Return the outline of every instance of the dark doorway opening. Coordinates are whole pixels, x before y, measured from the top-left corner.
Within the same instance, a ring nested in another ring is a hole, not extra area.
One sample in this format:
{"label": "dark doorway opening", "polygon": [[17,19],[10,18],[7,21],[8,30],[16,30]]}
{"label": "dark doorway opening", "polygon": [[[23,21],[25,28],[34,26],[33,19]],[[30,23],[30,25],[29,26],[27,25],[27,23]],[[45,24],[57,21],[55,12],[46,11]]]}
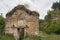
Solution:
{"label": "dark doorway opening", "polygon": [[19,35],[19,39],[17,40],[22,40],[24,37],[24,28],[17,28],[18,33]]}

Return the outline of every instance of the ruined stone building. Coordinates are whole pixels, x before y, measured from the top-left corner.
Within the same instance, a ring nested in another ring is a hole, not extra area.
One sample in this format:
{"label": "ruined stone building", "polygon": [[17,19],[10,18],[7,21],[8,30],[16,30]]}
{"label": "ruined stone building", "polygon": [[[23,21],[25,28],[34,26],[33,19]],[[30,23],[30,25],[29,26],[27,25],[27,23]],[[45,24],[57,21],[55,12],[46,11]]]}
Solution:
{"label": "ruined stone building", "polygon": [[6,14],[6,23],[5,21],[6,24],[5,29],[5,33],[10,33],[16,36],[20,35],[18,34],[25,35],[38,35],[39,31],[39,13],[37,12],[28,10],[24,5],[20,5],[16,6],[16,7]]}

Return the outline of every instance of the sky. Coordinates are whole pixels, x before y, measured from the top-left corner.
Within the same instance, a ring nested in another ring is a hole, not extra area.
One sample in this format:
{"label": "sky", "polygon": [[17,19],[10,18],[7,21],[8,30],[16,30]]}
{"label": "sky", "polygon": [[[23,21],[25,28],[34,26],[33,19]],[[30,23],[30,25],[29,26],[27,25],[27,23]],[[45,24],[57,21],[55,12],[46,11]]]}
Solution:
{"label": "sky", "polygon": [[20,4],[21,5],[29,5],[25,7],[27,7],[27,8],[33,11],[35,11],[39,12],[40,17],[39,15],[40,20],[41,19],[45,19],[43,18],[47,15],[47,11],[52,9],[51,8],[51,7],[54,2],[59,1],[60,1],[60,0],[0,0],[0,14],[3,13],[3,16],[6,17],[6,14],[10,11],[16,6]]}

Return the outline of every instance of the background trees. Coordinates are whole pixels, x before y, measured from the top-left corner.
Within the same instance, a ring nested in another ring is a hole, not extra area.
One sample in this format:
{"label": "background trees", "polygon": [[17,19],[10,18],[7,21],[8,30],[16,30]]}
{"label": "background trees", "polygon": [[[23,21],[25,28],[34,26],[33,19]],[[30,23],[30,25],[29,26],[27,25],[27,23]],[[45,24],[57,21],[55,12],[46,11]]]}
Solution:
{"label": "background trees", "polygon": [[4,30],[5,24],[5,20],[1,14],[0,17],[0,32],[1,34]]}
{"label": "background trees", "polygon": [[[42,30],[49,34],[53,33],[58,34],[60,34],[60,2],[55,2],[54,4],[53,2],[52,9],[55,9],[51,11],[48,11],[47,14],[48,15],[46,15],[44,20],[43,21],[39,20],[41,21],[40,24],[40,28],[44,29]],[[41,27],[41,25],[42,25],[42,26]]]}
{"label": "background trees", "polygon": [[55,2],[54,4],[53,2],[52,9],[56,10],[56,9],[60,10],[60,2]]}

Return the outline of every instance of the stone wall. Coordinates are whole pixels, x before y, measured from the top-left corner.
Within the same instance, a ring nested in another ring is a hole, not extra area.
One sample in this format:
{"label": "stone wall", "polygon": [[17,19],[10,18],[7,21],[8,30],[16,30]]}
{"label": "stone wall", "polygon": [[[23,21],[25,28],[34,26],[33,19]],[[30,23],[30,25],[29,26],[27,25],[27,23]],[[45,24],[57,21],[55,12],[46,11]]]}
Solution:
{"label": "stone wall", "polygon": [[[6,16],[6,22],[5,23],[6,23],[6,26],[5,26],[5,33],[11,33],[18,38],[18,35],[19,35],[18,32],[16,28],[25,28],[24,30],[24,33],[26,35],[26,32],[28,35],[38,35],[39,32],[39,14],[37,12],[28,10],[26,12],[25,10],[16,9],[14,12],[12,12],[13,14],[10,15],[9,17],[9,15],[11,12],[7,13],[8,15]],[[16,28],[13,28],[13,25],[15,25]],[[12,10],[13,11],[14,9]],[[16,7],[15,7],[16,8]],[[25,27],[26,27],[26,28]]]}

